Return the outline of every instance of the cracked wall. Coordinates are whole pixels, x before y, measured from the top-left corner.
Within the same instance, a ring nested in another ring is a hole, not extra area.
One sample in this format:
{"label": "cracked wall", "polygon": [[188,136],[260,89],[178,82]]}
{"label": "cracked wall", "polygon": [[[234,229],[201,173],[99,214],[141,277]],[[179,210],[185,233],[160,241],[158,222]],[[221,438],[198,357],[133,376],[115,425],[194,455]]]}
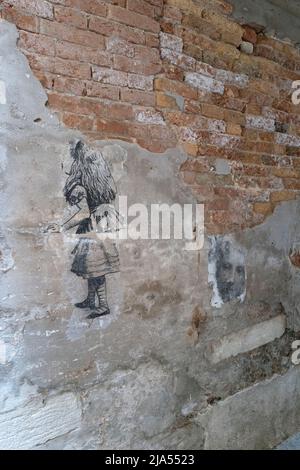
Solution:
{"label": "cracked wall", "polygon": [[[205,168],[198,150],[202,141],[195,142],[193,132],[199,132],[200,121],[184,129],[188,137],[184,145],[168,140],[167,128],[159,116],[137,106],[138,118],[145,135],[134,136],[127,127],[125,133],[113,135],[102,127],[93,135],[76,122],[74,131],[61,124],[52,101],[52,109],[45,105],[53,90],[47,95],[31,70],[41,78],[41,74],[17,47],[18,30],[4,19],[0,23],[0,82],[2,86],[0,146],[1,189],[0,242],[1,246],[0,387],[0,447],[40,449],[134,449],[271,448],[296,431],[300,420],[297,405],[299,369],[291,363],[291,345],[299,336],[298,288],[299,270],[297,259],[300,203],[298,199],[273,204],[268,218],[257,219],[255,224],[234,224],[235,232],[221,220],[217,235],[206,225],[205,245],[200,251],[187,251],[181,240],[119,240],[120,272],[106,275],[109,316],[89,319],[87,312],[74,306],[86,296],[87,281],[71,272],[74,251],[81,237],[74,231],[56,230],[68,214],[68,205],[63,193],[71,165],[70,142],[83,141],[93,156],[102,154],[116,183],[118,194],[128,196],[128,204],[178,203],[182,204],[203,202],[199,194],[207,189]],[[214,184],[218,198],[209,202],[218,204],[223,218],[228,215],[223,205],[230,191],[231,202],[239,215],[245,206],[237,186],[229,187],[233,169],[220,127],[210,131],[220,143],[220,150],[215,153],[210,186]],[[197,100],[187,101],[186,93],[194,93],[199,84],[199,74],[190,70],[189,83],[174,84],[174,75],[160,79],[160,85],[169,87],[165,92],[156,89],[159,99],[167,100],[167,108],[195,105]],[[40,2],[39,11],[26,10],[24,3],[16,1],[5,13],[14,22],[32,29],[42,18],[51,20],[53,9],[50,2]],[[140,33],[155,48],[155,19],[162,1],[142,2],[151,19]],[[177,2],[171,1],[165,7],[170,19],[163,28],[172,36],[182,18]],[[295,145],[279,147],[283,153],[276,161],[297,161],[297,141],[290,136]],[[167,51],[176,51],[179,39],[162,36]],[[119,85],[118,93],[132,97],[135,89]],[[169,74],[178,74],[180,68],[171,64],[163,62]],[[205,86],[221,86],[222,81],[209,78],[204,81]],[[64,79],[52,68],[50,84]],[[248,128],[247,132],[270,138],[268,132]],[[122,14],[125,3],[111,7],[111,12]],[[89,12],[104,27],[99,10]],[[111,97],[116,85],[101,85]],[[111,2],[96,2],[102,13]],[[143,98],[153,99],[153,93],[144,89]],[[115,111],[121,119],[123,107],[119,104]],[[119,28],[119,34],[130,33],[130,28]],[[72,107],[76,94],[69,87]],[[74,8],[72,22],[80,21]],[[199,1],[193,16],[199,19]],[[248,192],[254,197],[259,189],[255,187]],[[226,4],[217,1],[217,8],[225,9]],[[112,54],[116,39],[109,41]],[[237,149],[230,148],[238,158],[242,159]],[[184,22],[192,22],[184,10]],[[80,123],[89,121],[79,113]],[[191,8],[191,2],[182,2],[185,7]],[[117,19],[109,18],[116,29]],[[159,131],[166,138],[158,141]],[[98,117],[103,124],[108,117]],[[291,189],[293,199],[298,195]]]}

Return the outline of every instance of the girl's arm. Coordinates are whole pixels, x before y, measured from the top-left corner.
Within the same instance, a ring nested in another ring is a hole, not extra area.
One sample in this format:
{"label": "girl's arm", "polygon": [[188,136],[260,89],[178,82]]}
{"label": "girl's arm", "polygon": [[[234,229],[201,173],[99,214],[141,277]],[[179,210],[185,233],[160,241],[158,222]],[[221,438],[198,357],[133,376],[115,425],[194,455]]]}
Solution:
{"label": "girl's arm", "polygon": [[60,233],[60,232],[64,231],[68,231],[75,227],[77,227],[83,220],[91,218],[90,217],[90,212],[88,207],[87,204],[83,206],[85,207],[81,207],[77,205],[75,206],[77,211],[73,214],[73,215],[69,213],[69,214],[64,221],[63,220],[61,224],[51,224],[47,227],[46,232]]}

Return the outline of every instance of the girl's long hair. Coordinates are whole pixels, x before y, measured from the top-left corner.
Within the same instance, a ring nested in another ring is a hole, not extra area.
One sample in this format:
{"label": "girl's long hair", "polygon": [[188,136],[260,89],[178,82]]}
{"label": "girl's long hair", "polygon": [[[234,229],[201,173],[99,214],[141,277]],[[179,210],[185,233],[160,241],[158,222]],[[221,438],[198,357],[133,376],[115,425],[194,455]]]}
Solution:
{"label": "girl's long hair", "polygon": [[71,154],[73,161],[68,179],[65,185],[64,194],[68,203],[70,200],[71,194],[75,187],[75,186],[80,185],[86,190],[87,196],[87,200],[90,210],[94,210],[102,204],[110,204],[116,199],[116,187],[109,168],[100,151],[94,151],[90,149],[80,140],[75,146],[71,147]]}

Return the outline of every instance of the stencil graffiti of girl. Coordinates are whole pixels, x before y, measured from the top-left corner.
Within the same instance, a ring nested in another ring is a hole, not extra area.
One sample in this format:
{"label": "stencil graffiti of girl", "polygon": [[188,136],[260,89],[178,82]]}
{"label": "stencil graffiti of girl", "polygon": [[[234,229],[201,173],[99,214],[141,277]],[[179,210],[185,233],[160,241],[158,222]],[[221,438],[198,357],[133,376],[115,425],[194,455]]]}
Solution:
{"label": "stencil graffiti of girl", "polygon": [[106,291],[106,275],[119,272],[119,255],[114,241],[109,239],[100,240],[95,233],[111,232],[117,229],[119,220],[118,213],[112,205],[116,198],[116,187],[109,168],[101,153],[90,149],[81,140],[71,146],[71,155],[73,160],[69,176],[64,187],[64,196],[71,207],[77,206],[78,212],[63,224],[64,230],[69,230],[75,227],[78,235],[92,233],[93,236],[81,237],[73,251],[74,257],[71,272],[87,280],[88,286],[88,295],[84,301],[76,304],[77,308],[90,310],[88,318],[96,318],[110,314]]}

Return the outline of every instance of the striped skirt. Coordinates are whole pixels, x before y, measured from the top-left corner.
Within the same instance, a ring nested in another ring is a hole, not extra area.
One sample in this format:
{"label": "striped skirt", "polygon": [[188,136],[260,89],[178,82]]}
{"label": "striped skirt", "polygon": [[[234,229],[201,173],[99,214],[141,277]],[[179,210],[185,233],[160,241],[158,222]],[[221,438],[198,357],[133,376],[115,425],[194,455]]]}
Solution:
{"label": "striped skirt", "polygon": [[102,241],[98,241],[87,239],[81,239],[72,252],[75,256],[72,265],[71,271],[77,275],[86,279],[104,276],[105,275],[118,272],[120,268],[118,251],[115,244],[110,240]]}

